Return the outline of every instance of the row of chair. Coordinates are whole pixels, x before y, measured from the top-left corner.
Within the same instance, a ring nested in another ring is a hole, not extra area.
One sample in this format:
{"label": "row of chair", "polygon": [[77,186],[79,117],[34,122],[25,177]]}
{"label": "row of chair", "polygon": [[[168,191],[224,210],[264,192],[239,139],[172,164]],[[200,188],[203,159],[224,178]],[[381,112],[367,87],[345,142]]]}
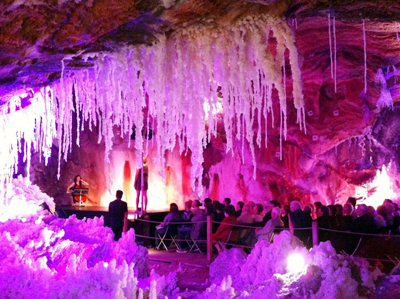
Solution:
{"label": "row of chair", "polygon": [[[178,238],[179,228],[186,224],[184,222],[180,223],[169,224],[166,228],[165,232],[163,234],[157,233],[156,236],[159,240],[159,243],[155,249],[159,250],[163,247],[167,252],[174,247],[178,249],[181,249],[178,242],[179,242]],[[184,240],[188,245],[189,252],[196,251],[202,253],[199,243],[206,239],[206,231],[205,229],[206,225],[205,221],[191,224],[191,233],[189,237]],[[167,245],[167,241],[171,242]]]}

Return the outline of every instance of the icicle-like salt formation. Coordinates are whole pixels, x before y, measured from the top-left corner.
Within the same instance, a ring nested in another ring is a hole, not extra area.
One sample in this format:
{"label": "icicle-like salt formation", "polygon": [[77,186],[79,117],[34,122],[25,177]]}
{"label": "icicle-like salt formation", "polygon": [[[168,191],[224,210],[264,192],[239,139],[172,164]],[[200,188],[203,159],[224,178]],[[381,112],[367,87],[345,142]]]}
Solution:
{"label": "icicle-like salt formation", "polygon": [[[268,112],[274,124],[272,90],[276,88],[280,107],[279,112],[282,139],[286,139],[287,131],[286,75],[285,54],[288,55],[292,76],[294,106],[297,110],[297,120],[301,129],[305,130],[304,115],[304,103],[298,53],[292,32],[286,21],[266,16],[248,16],[234,24],[224,27],[195,26],[176,31],[168,37],[160,35],[156,44],[152,46],[128,46],[115,53],[100,53],[92,56],[95,67],[82,71],[72,71],[66,68],[63,60],[61,83],[54,87],[54,92],[46,94],[46,111],[54,116],[51,132],[43,134],[57,139],[59,146],[59,157],[66,160],[74,141],[79,145],[79,140],[72,140],[72,117],[75,112],[78,118],[77,135],[87,123],[90,129],[96,125],[98,129],[98,142],[105,142],[106,160],[113,146],[114,126],[120,127],[121,136],[129,135],[135,127],[135,146],[139,166],[144,149],[145,138],[142,134],[150,125],[155,134],[152,142],[156,142],[158,171],[163,172],[165,160],[164,152],[175,148],[178,140],[181,154],[191,150],[191,184],[194,191],[201,192],[203,149],[212,136],[217,135],[217,122],[214,116],[218,105],[218,97],[222,96],[223,119],[226,135],[227,152],[233,148],[233,142],[236,138],[248,143],[256,176],[255,145],[261,146],[261,124],[264,117],[266,131]],[[271,35],[276,41],[276,52],[269,49]],[[259,124],[257,132],[253,129],[256,118]],[[14,163],[2,164],[11,167],[17,162],[14,157]],[[267,144],[267,134],[265,130],[265,144]],[[208,121],[208,132],[204,129]],[[57,97],[58,105],[53,102]],[[253,141],[257,133],[257,142]],[[13,174],[11,168],[7,174]],[[47,147],[50,140],[46,139]]]}
{"label": "icicle-like salt formation", "polygon": [[382,70],[383,69],[378,69],[377,73],[375,75],[375,82],[381,85],[381,93],[376,105],[378,106],[376,107],[393,107],[393,99],[390,92],[387,88],[387,84],[386,79]]}
{"label": "icicle-like salt formation", "polygon": [[365,95],[367,91],[367,59],[366,42],[366,35],[365,24],[365,20],[363,20],[363,33],[364,51],[364,91]]}
{"label": "icicle-like salt formation", "polygon": [[334,76],[333,59],[332,49],[332,45],[331,28],[331,16],[329,12],[328,17],[328,23],[329,41],[330,55],[331,73],[331,77],[333,80]]}
{"label": "icicle-like salt formation", "polygon": [[399,36],[398,28],[397,21],[395,21],[396,33],[396,34],[397,41],[400,41]]}
{"label": "icicle-like salt formation", "polygon": [[[18,157],[20,153],[24,153],[23,161],[27,163],[27,172],[28,178],[31,156],[31,149],[41,152],[45,160],[46,166],[51,153],[52,142],[56,135],[55,116],[53,113],[53,92],[48,86],[35,93],[33,90],[20,96],[16,96],[11,99],[8,104],[1,107],[0,114],[0,137],[2,141],[0,147],[0,178],[3,183],[5,179],[10,179],[14,173],[18,173]],[[23,110],[21,107],[21,99],[31,102]]]}
{"label": "icicle-like salt formation", "polygon": [[334,14],[333,19],[333,27],[334,45],[334,76],[335,94],[337,91],[337,53],[336,36],[336,18]]}

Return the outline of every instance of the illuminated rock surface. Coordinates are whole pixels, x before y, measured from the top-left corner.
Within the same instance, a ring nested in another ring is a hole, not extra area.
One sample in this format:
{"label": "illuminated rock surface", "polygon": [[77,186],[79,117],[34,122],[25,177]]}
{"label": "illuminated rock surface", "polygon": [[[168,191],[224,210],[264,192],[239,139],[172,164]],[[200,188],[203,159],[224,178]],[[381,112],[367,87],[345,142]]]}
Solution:
{"label": "illuminated rock surface", "polygon": [[[282,143],[282,160],[280,160],[280,130],[278,94],[273,91],[274,129],[269,114],[268,147],[253,148],[259,129],[263,143],[266,136],[264,121],[255,121],[251,129],[253,142],[242,142],[242,134],[229,145],[221,113],[215,116],[218,135],[208,143],[202,157],[180,156],[177,149],[167,156],[164,166],[158,162],[151,165],[152,189],[155,206],[166,208],[171,201],[182,202],[197,195],[193,191],[193,172],[200,176],[203,193],[217,200],[229,195],[233,200],[264,202],[272,198],[285,202],[290,198],[297,198],[306,203],[319,200],[325,203],[342,202],[350,195],[363,196],[372,195],[378,182],[371,184],[379,169],[393,161],[386,173],[391,182],[391,187],[376,191],[382,197],[396,198],[400,184],[397,167],[400,163],[398,155],[398,74],[400,47],[398,28],[399,4],[388,1],[338,1],[205,1],[71,1],[27,1],[7,1],[0,4],[0,76],[2,99],[6,101],[10,91],[59,83],[61,75],[94,66],[96,61],[86,56],[91,53],[120,51],[124,45],[158,44],[162,32],[172,33],[194,25],[201,26],[229,27],[236,21],[246,17],[264,14],[284,19],[291,29],[298,50],[305,107],[306,135],[299,127],[292,94],[292,70],[289,66],[289,52],[286,50],[287,100],[287,140]],[[97,146],[97,130],[93,134],[84,131],[81,136],[81,147],[74,148],[67,164],[62,164],[61,181],[56,182],[58,148],[53,148],[49,167],[45,168],[36,161],[32,169],[33,180],[60,204],[70,203],[63,191],[77,172],[90,179],[92,203],[106,205],[112,198],[116,186],[126,185],[124,192],[133,207],[134,191],[131,187],[138,160],[135,151],[126,148],[128,134],[123,138],[113,137],[111,147],[122,154],[110,166],[105,161],[104,150],[110,147],[108,141]],[[123,177],[123,167],[127,161],[131,177]],[[395,104],[392,111],[381,104],[390,104],[391,98]],[[156,148],[152,146],[151,158],[156,160]],[[191,165],[202,164],[204,169],[191,169]],[[364,48],[363,19],[365,23],[366,48]],[[367,90],[365,94],[364,72],[367,76]],[[275,56],[275,45],[273,40],[270,47]],[[366,50],[366,70],[364,69],[364,50]],[[375,77],[381,71],[381,80]],[[256,168],[256,180],[252,177]],[[231,149],[226,156],[227,147]]]}

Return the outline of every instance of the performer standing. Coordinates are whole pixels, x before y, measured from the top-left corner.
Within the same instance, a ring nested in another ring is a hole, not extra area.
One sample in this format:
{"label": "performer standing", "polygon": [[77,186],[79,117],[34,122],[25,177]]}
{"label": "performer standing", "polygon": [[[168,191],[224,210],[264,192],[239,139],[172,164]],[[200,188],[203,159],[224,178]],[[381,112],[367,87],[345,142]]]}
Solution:
{"label": "performer standing", "polygon": [[[141,192],[142,191],[143,191],[144,203],[144,208],[142,205],[143,212],[146,213],[147,209],[147,205],[148,199],[147,201],[148,180],[148,170],[147,161],[146,157],[143,157],[143,168],[137,169],[135,178],[135,182],[134,186],[137,193],[136,202],[137,212],[139,208],[139,200]],[[143,179],[143,185],[142,182],[142,177]]]}
{"label": "performer standing", "polygon": [[[82,188],[87,188],[89,184],[85,181],[82,179],[80,175],[76,175],[73,183],[71,183],[67,189],[67,194],[73,193],[74,190]],[[76,205],[77,203],[81,203],[81,205],[85,206],[85,204],[87,197],[86,195],[78,196],[74,196],[76,195],[72,194],[72,205]]]}

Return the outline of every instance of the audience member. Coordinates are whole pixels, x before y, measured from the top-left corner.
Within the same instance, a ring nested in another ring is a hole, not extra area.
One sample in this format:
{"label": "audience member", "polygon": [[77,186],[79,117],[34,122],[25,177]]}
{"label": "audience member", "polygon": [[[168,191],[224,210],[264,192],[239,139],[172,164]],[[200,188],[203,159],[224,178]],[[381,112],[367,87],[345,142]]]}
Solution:
{"label": "audience member", "polygon": [[342,224],[341,229],[344,230],[349,231],[354,229],[352,227],[353,223],[353,217],[352,217],[354,209],[352,205],[350,203],[346,203],[343,207],[343,211]]}
{"label": "audience member", "polygon": [[[264,215],[262,223],[263,223],[264,226],[271,218],[272,209],[270,210]],[[279,208],[281,207],[280,203],[276,200],[271,200],[270,203],[271,205],[272,203],[273,207],[277,207]]]}
{"label": "audience member", "polygon": [[215,211],[213,219],[213,225],[212,229],[213,233],[215,233],[223,220],[225,217],[225,213],[224,215],[225,209],[225,205],[221,203],[218,203],[218,204]]}
{"label": "audience member", "polygon": [[274,207],[272,210],[271,214],[271,218],[266,224],[263,228],[257,228],[255,232],[255,233],[257,237],[258,241],[264,240],[268,242],[271,242],[272,236],[276,227],[283,227],[284,224],[280,216],[281,214],[280,210],[278,207]]}
{"label": "audience member", "polygon": [[[183,241],[179,241],[179,247],[176,251],[179,253],[186,253],[189,246],[189,244],[185,241],[188,237],[192,236],[192,234],[196,235],[196,239],[200,234],[200,231],[205,224],[206,222],[207,217],[207,213],[196,213],[192,218],[191,220],[192,224],[188,226],[182,226],[178,228],[178,239]],[[208,207],[212,207],[212,203],[208,203],[207,205]]]}
{"label": "audience member", "polygon": [[308,245],[311,234],[311,230],[296,230],[296,228],[311,228],[311,226],[312,218],[307,214],[302,211],[300,202],[296,201],[292,201],[290,204],[290,208],[291,212],[289,214],[289,227],[292,233],[293,234],[301,240],[306,246]]}
{"label": "audience member", "polygon": [[322,204],[320,201],[316,201],[315,203],[314,201],[314,214],[313,219],[317,219],[319,217],[317,216],[320,208],[321,208]]}
{"label": "audience member", "polygon": [[282,207],[283,213],[283,214],[282,218],[281,218],[284,224],[285,229],[286,228],[289,228],[289,219],[290,207],[289,205],[285,205]]}
{"label": "audience member", "polygon": [[181,219],[178,207],[175,203],[171,203],[170,206],[170,212],[165,216],[163,221],[160,225],[156,226],[155,236],[156,238],[156,246],[158,246],[160,240],[159,239],[158,235],[164,235],[167,231],[167,236],[171,236],[175,234],[176,236],[177,232],[177,226],[171,226],[170,230],[168,227],[169,223],[172,222],[179,222],[182,220]]}
{"label": "audience member", "polygon": [[230,205],[231,205],[231,199],[228,197],[227,196],[224,200],[224,203],[226,207]]}
{"label": "audience member", "polygon": [[204,201],[204,208],[207,204],[212,203],[212,200],[209,198],[205,198]]}
{"label": "audience member", "polygon": [[193,202],[192,209],[192,213],[194,217],[195,215],[203,213],[204,211],[200,208],[201,204],[199,200],[194,200]]}
{"label": "audience member", "polygon": [[239,224],[250,224],[254,222],[254,219],[250,205],[246,204],[245,204],[243,208],[243,210],[240,217],[237,218]]}
{"label": "audience member", "polygon": [[241,215],[244,205],[244,202],[243,201],[239,201],[237,204],[237,208],[235,212],[235,216],[238,217]]}
{"label": "audience member", "polygon": [[255,209],[253,215],[253,222],[259,223],[263,221],[263,217],[264,215],[262,213],[264,208],[262,204],[256,204]]}
{"label": "audience member", "polygon": [[232,243],[236,241],[238,237],[238,232],[237,230],[233,230],[233,227],[238,224],[237,220],[238,219],[234,216],[235,212],[234,206],[230,205],[229,206],[225,208],[225,212],[226,216],[223,220],[221,224],[218,228],[216,232],[212,236],[212,241],[216,246],[219,252],[221,248],[215,243],[219,241],[223,243],[232,242]]}
{"label": "audience member", "polygon": [[328,210],[329,215],[328,216],[329,220],[330,228],[334,229],[338,229],[339,227],[339,225],[336,213],[337,213],[336,206],[334,205],[328,205],[327,207],[329,211]]}
{"label": "audience member", "polygon": [[205,214],[213,217],[215,212],[215,209],[213,204],[211,203],[210,203],[206,205],[205,208]]}
{"label": "audience member", "polygon": [[364,204],[360,204],[357,209],[357,213],[358,217],[354,219],[353,224],[353,230],[356,232],[368,233],[372,233],[376,231],[376,227],[374,223],[374,218],[369,215],[368,214],[368,210],[366,205]]}
{"label": "audience member", "polygon": [[353,197],[349,197],[346,203],[348,203],[352,205],[353,207],[353,211],[352,215],[351,215],[353,219],[354,219],[358,217],[356,210],[356,198]]}
{"label": "audience member", "polygon": [[186,201],[185,204],[185,210],[181,213],[181,217],[183,221],[190,221],[193,216],[193,214],[191,210],[192,202]]}

